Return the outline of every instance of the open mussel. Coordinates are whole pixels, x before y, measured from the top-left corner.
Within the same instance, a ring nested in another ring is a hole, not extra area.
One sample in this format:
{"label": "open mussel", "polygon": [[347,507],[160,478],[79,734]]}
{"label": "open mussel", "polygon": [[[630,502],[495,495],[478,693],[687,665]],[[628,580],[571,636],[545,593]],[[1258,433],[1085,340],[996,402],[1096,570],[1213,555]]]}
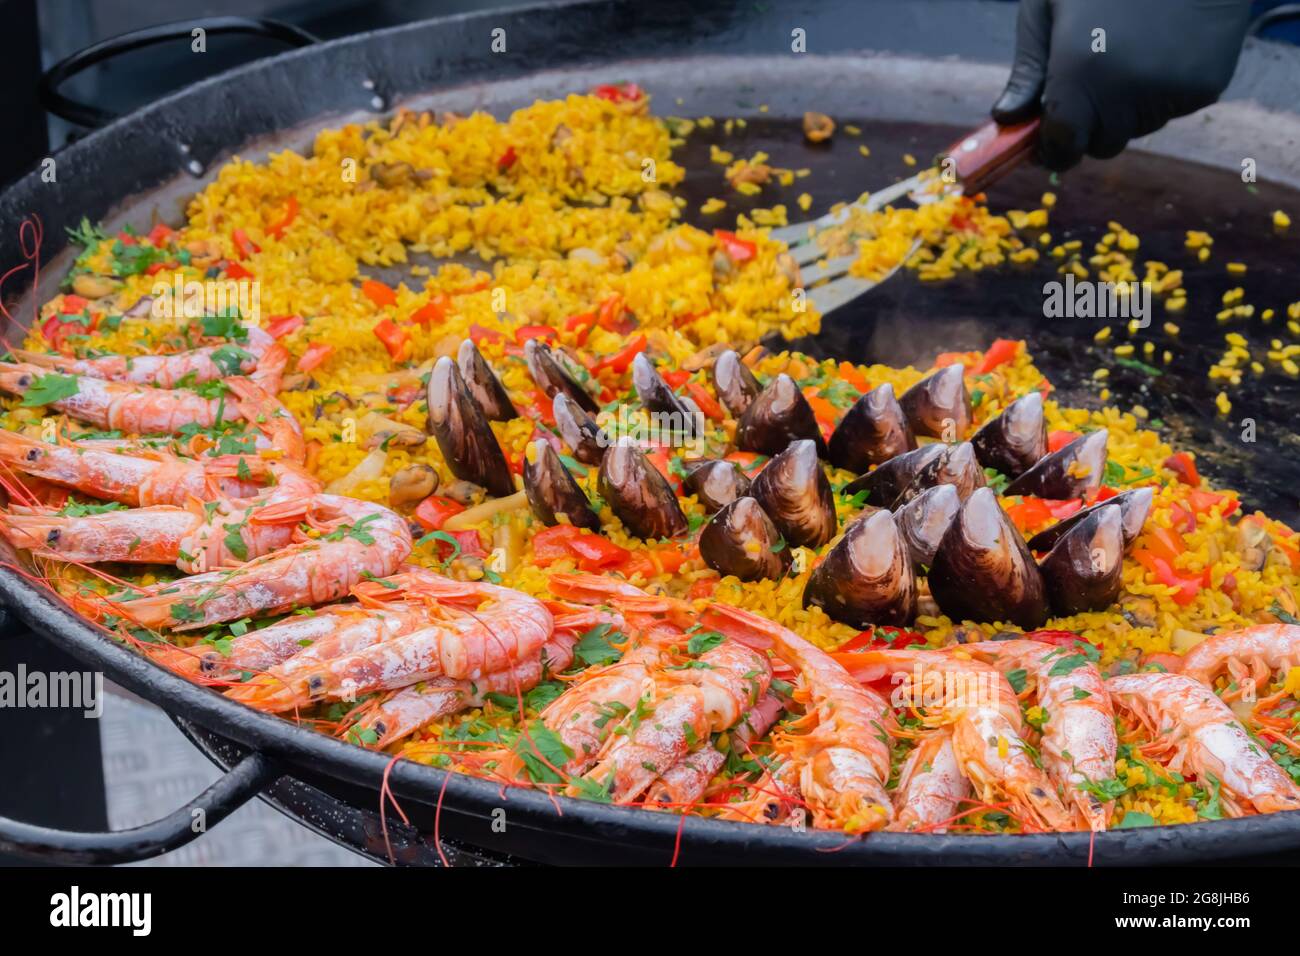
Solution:
{"label": "open mussel", "polygon": [[553,400],[552,411],[560,437],[572,451],[575,459],[587,465],[599,465],[612,441],[583,407],[563,392],[557,392]]}
{"label": "open mussel", "polygon": [[857,628],[864,628],[874,625],[905,626],[911,623],[916,613],[917,591],[912,558],[891,514],[881,509],[860,517],[847,527],[843,536],[811,574],[804,591],[803,605],[820,607],[833,619]]}
{"label": "open mussel", "polygon": [[761,391],[761,386],[753,373],[734,350],[727,350],[718,355],[712,367],[712,376],[716,391],[720,400],[733,417],[740,418]]}
{"label": "open mussel", "polygon": [[783,373],[776,376],[751,403],[739,420],[735,440],[739,449],[770,455],[780,454],[791,442],[801,439],[808,439],[814,442],[819,457],[825,458],[828,452],[813,410],[795,382],[789,375]]}
{"label": "open mussel", "polygon": [[941,610],[953,621],[1008,622],[1029,630],[1041,626],[1048,618],[1048,603],[1043,579],[1021,535],[1001,508],[993,491],[984,487],[975,491],[965,502],[947,531],[934,557],[928,578],[931,593]]}
{"label": "open mussel", "polygon": [[843,490],[844,495],[854,496],[863,491],[867,492],[866,503],[882,508],[891,509],[902,494],[911,484],[918,473],[944,455],[947,447],[941,443],[930,443],[890,459],[869,472],[849,483]]}
{"label": "open mussel", "polygon": [[976,432],[971,441],[981,465],[995,470],[1011,479],[1017,478],[1048,453],[1048,438],[1041,393],[1032,391],[1015,401]]}
{"label": "open mussel", "polygon": [[712,512],[719,510],[738,498],[748,495],[751,484],[750,480],[735,463],[723,460],[705,460],[686,465],[687,475],[684,481],[685,487],[694,494],[707,511]]}
{"label": "open mussel", "polygon": [[677,396],[644,353],[637,353],[632,364],[632,379],[640,403],[649,412],[659,417],[659,431],[681,432],[688,439],[700,435],[702,428],[693,409]]}
{"label": "open mussel", "polygon": [[594,398],[575,377],[567,363],[558,358],[546,344],[537,339],[529,339],[525,345],[524,352],[526,364],[533,380],[546,395],[553,399],[556,394],[563,393],[592,415],[599,413],[599,407]]}
{"label": "open mussel", "polygon": [[916,440],[890,383],[883,383],[860,397],[839,422],[828,443],[829,461],[837,467],[861,473],[896,456],[916,448]]}
{"label": "open mussel", "polygon": [[448,467],[457,478],[482,486],[494,497],[505,497],[515,493],[515,486],[504,454],[482,410],[469,391],[455,363],[445,355],[434,365],[428,385],[428,428],[435,438]]}
{"label": "open mussel", "polygon": [[986,477],[976,457],[972,446],[968,441],[953,445],[943,445],[943,455],[935,456],[918,469],[911,481],[897,499],[894,506],[911,500],[928,488],[940,485],[948,485],[954,487],[960,499],[965,500],[975,489],[987,486]]}
{"label": "open mussel", "polygon": [[1031,550],[1040,553],[1052,550],[1064,534],[1098,510],[1110,506],[1119,507],[1124,550],[1128,550],[1141,532],[1152,505],[1154,494],[1154,488],[1144,487],[1129,490],[1077,512],[1031,538],[1028,543]]}
{"label": "open mussel", "polygon": [[939,438],[950,443],[962,439],[970,426],[972,413],[971,400],[964,381],[964,367],[959,364],[953,364],[937,371],[917,382],[902,395],[899,402],[915,435]]}
{"label": "open mussel", "polygon": [[682,533],[687,529],[688,523],[669,482],[647,459],[636,443],[626,437],[608,449],[600,465],[597,490],[630,533],[644,539],[666,538]]}
{"label": "open mussel", "polygon": [[700,553],[707,565],[723,575],[733,575],[743,581],[779,578],[786,572],[792,561],[791,550],[761,506],[752,497],[739,497],[718,511],[703,529],[699,542]]}
{"label": "open mussel", "polygon": [[907,545],[915,566],[928,568],[932,562],[944,535],[952,523],[961,506],[961,499],[956,488],[948,483],[926,489],[905,504],[901,505],[894,514],[895,522]]}
{"label": "open mussel", "polygon": [[1103,610],[1115,603],[1122,586],[1122,563],[1123,547],[1122,516],[1118,507],[1104,507],[1094,510],[1062,535],[1057,543],[1039,565],[1053,612],[1060,616]]}
{"label": "open mussel", "polygon": [[751,484],[750,495],[759,502],[788,542],[795,547],[819,547],[834,537],[838,527],[833,491],[818,457],[816,445],[810,439],[796,440],[767,463]]}
{"label": "open mussel", "polygon": [[1106,448],[1108,433],[1106,429],[1098,429],[1071,442],[1057,451],[1047,455],[1011,483],[1005,490],[1005,495],[1027,495],[1050,499],[1067,499],[1088,498],[1097,492],[1103,481],[1107,457]]}
{"label": "open mussel", "polygon": [[530,443],[526,451],[523,472],[523,486],[532,511],[545,525],[552,526],[560,523],[560,515],[565,516],[568,524],[599,532],[600,522],[587,497],[549,443],[542,438]]}
{"label": "open mussel", "polygon": [[489,420],[504,421],[516,418],[519,414],[500,380],[471,339],[465,339],[459,349],[457,359],[458,368],[467,387]]}

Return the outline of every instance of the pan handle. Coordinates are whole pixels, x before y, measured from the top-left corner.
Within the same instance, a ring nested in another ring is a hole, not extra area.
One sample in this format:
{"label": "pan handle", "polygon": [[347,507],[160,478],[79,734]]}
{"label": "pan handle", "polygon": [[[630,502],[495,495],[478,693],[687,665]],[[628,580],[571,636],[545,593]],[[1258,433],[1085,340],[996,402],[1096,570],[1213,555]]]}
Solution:
{"label": "pan handle", "polygon": [[191,38],[195,29],[200,28],[209,34],[248,34],[279,40],[295,47],[303,47],[319,42],[319,38],[301,28],[281,21],[230,16],[220,16],[156,25],[109,38],[78,51],[53,66],[41,76],[38,89],[40,102],[47,111],[72,123],[89,128],[99,128],[117,118],[118,114],[93,105],[81,103],[60,93],[58,88],[71,77],[98,63],[136,49],[170,40]]}
{"label": "pan handle", "polygon": [[1040,119],[1036,117],[1025,122],[1004,126],[991,121],[968,134],[948,149],[944,155],[953,161],[957,177],[967,195],[978,193],[1004,176],[1014,168],[1030,158],[1037,144],[1040,124]]}
{"label": "pan handle", "polygon": [[236,810],[281,776],[283,772],[271,759],[260,753],[251,753],[190,802],[162,819],[128,830],[100,832],[67,831],[38,826],[0,816],[0,852],[17,855],[45,864],[80,865],[112,865],[148,859],[187,844]]}

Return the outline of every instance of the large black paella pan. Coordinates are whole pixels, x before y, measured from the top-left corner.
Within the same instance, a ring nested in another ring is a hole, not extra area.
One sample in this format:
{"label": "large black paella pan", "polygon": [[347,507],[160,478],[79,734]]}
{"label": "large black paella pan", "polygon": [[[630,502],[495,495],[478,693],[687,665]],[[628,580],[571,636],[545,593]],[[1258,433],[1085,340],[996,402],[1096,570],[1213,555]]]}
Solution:
{"label": "large black paella pan", "polygon": [[[612,80],[637,82],[652,92],[661,112],[749,118],[737,150],[763,149],[779,164],[811,168],[812,213],[902,176],[901,154],[929,157],[982,118],[1001,84],[1013,36],[1013,9],[1002,4],[836,1],[782,4],[588,3],[452,18],[307,47],[217,77],[114,122],[58,154],[58,190],[33,173],[0,196],[0,266],[24,262],[17,223],[32,213],[44,222],[40,298],[49,297],[68,261],[63,230],[85,216],[109,222],[177,220],[181,201],[230,153],[251,157],[308,142],[316,129],[397,106],[506,112],[527,103]],[[550,797],[403,762],[391,767],[388,785],[419,830],[494,851],[546,862],[668,863],[679,850],[681,862],[892,864],[985,863],[1172,863],[1300,849],[1300,820],[1293,814],[1099,834],[980,837],[879,834],[847,844],[841,836],[687,818]],[[1173,255],[1187,229],[1211,229],[1233,258],[1248,262],[1256,300],[1294,301],[1300,236],[1275,236],[1262,226],[1273,208],[1300,209],[1300,115],[1300,56],[1290,49],[1250,44],[1226,101],[1107,164],[1086,164],[1068,176],[1055,217],[1059,238],[1096,236],[1113,217],[1140,234],[1147,247]],[[217,759],[244,763],[200,801],[213,820],[267,786],[292,811],[295,793],[368,810],[376,809],[388,758],[250,710],[164,671],[103,637],[69,609],[11,572],[2,571],[0,596],[41,634],[172,713]],[[1008,270],[924,285],[902,275],[832,317],[805,350],[861,361],[926,362],[937,352],[985,347],[994,337],[1027,337],[1041,367],[1073,405],[1098,404],[1090,373],[1104,360],[1092,343],[1097,324],[1043,318],[1043,271]],[[1222,331],[1208,313],[1184,316],[1179,357],[1156,378],[1137,368],[1114,370],[1109,385],[1120,403],[1140,402],[1200,456],[1215,478],[1282,520],[1295,522],[1300,456],[1293,421],[1300,383],[1273,372],[1246,383],[1235,396],[1233,421],[1216,414],[1206,371],[1222,348]],[[59,834],[0,820],[0,846],[88,862],[127,859],[185,841],[190,817],[187,808],[141,833],[119,836]],[[799,137],[798,119],[807,108],[828,112],[867,131],[873,158],[863,158],[851,142],[813,151]],[[708,136],[696,136],[680,158],[689,173],[682,190],[692,211],[717,189],[717,168],[707,164]],[[999,186],[993,208],[1030,208],[1051,183],[1041,170],[1025,170]],[[1209,267],[1186,270],[1192,298],[1208,302],[1216,287]],[[31,316],[30,302],[12,296],[32,275],[29,269],[4,287],[10,313]],[[1247,189],[1239,174],[1243,157],[1255,159],[1261,178]],[[1242,445],[1238,418],[1255,419],[1257,443]],[[795,28],[806,30],[809,53],[790,52]],[[493,53],[489,37],[504,28],[509,53]],[[507,811],[506,829],[492,826],[498,807]]]}

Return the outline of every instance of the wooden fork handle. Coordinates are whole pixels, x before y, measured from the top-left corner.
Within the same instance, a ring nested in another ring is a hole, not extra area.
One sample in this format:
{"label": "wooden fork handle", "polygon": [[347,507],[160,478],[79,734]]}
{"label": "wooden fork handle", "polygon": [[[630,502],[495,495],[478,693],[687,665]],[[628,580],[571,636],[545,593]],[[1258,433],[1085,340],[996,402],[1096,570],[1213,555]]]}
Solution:
{"label": "wooden fork handle", "polygon": [[1040,121],[1037,117],[1021,123],[1003,126],[991,121],[973,131],[951,146],[945,153],[945,166],[948,159],[952,160],[953,170],[967,195],[974,195],[999,180],[1014,168],[1030,158],[1037,143]]}

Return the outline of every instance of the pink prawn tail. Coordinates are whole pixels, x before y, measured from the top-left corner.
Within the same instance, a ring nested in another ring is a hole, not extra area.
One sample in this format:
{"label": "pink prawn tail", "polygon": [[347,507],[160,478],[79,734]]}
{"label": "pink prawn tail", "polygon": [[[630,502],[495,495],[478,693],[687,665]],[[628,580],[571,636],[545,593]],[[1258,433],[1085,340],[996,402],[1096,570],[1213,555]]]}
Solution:
{"label": "pink prawn tail", "polygon": [[778,626],[757,615],[734,606],[717,603],[706,608],[701,618],[703,624],[756,651],[764,651],[774,647],[775,641],[771,633],[772,628]]}
{"label": "pink prawn tail", "polygon": [[646,596],[642,590],[624,582],[591,574],[575,573],[557,573],[550,576],[547,583],[548,589],[557,597],[583,604],[608,604],[615,597],[641,597]]}
{"label": "pink prawn tail", "polygon": [[273,395],[280,391],[284,373],[290,359],[290,353],[284,345],[277,342],[267,348],[257,363],[256,369],[248,377],[267,392]]}
{"label": "pink prawn tail", "polygon": [[273,447],[283,452],[285,457],[297,463],[303,463],[306,458],[306,443],[298,422],[273,393],[249,378],[232,377],[222,380],[235,396],[240,413],[247,421],[266,435]]}

